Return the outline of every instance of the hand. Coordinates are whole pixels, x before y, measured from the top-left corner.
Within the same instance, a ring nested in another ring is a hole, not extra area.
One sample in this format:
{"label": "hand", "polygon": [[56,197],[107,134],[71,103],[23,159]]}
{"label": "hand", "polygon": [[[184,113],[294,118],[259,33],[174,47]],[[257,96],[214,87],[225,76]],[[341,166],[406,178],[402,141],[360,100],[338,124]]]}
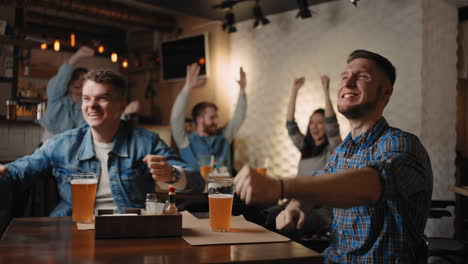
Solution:
{"label": "hand", "polygon": [[245,72],[244,72],[242,67],[240,67],[240,75],[239,75],[240,77],[238,81],[236,82],[238,83],[241,90],[241,91],[245,92],[246,85],[247,81],[246,80],[246,76]]}
{"label": "hand", "polygon": [[157,155],[153,155],[149,154],[143,159],[143,162],[147,163],[148,168],[149,168],[152,175],[153,179],[157,181],[168,182],[172,180],[172,172],[171,167],[168,163],[165,157]]}
{"label": "hand", "polygon": [[126,115],[129,115],[134,113],[138,113],[140,109],[141,104],[140,103],[138,100],[133,100],[127,105],[124,111],[125,116]]}
{"label": "hand", "polygon": [[293,83],[293,88],[296,92],[297,91],[304,85],[305,81],[305,77],[299,77],[301,78],[296,78]]}
{"label": "hand", "polygon": [[83,46],[79,48],[72,57],[68,60],[69,64],[74,65],[75,65],[80,58],[86,57],[90,57],[94,55],[94,49],[91,48],[87,46]]}
{"label": "hand", "polygon": [[186,88],[190,89],[194,87],[202,85],[205,81],[205,79],[199,79],[200,66],[196,63],[194,63],[192,64],[187,66],[186,72],[185,87],[188,87]]}
{"label": "hand", "polygon": [[287,230],[300,229],[303,227],[305,218],[305,214],[300,208],[300,204],[299,202],[295,200],[291,200],[291,201],[288,205],[284,210],[280,212],[276,218],[276,226],[277,230]]}
{"label": "hand", "polygon": [[325,93],[328,94],[329,92],[329,85],[330,79],[327,75],[324,75],[320,76],[320,78],[322,86],[322,87]]}
{"label": "hand", "polygon": [[1,164],[0,165],[0,174],[6,174],[8,171],[7,167]]}
{"label": "hand", "polygon": [[243,166],[243,167],[234,179],[236,192],[242,200],[246,201],[246,204],[261,203],[274,203],[279,199],[281,190],[280,182],[274,179],[267,176],[262,176],[247,164]]}

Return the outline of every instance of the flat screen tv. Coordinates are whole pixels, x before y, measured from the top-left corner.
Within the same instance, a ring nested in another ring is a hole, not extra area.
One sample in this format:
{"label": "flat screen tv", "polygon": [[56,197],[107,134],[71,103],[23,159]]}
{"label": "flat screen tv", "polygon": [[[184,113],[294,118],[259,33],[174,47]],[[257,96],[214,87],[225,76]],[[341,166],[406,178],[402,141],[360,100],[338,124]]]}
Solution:
{"label": "flat screen tv", "polygon": [[200,76],[208,76],[208,64],[209,60],[208,51],[208,33],[201,34],[169,41],[166,41],[161,44],[162,72],[162,76],[164,80],[176,80],[185,78],[186,74],[186,66],[197,61],[201,67],[200,72]]}

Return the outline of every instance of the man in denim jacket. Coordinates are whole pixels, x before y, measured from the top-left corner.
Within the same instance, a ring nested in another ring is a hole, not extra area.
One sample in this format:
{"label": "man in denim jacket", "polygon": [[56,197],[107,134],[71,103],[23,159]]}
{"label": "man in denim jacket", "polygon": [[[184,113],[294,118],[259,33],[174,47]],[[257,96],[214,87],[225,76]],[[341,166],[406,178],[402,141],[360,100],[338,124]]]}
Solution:
{"label": "man in denim jacket", "polygon": [[32,154],[5,165],[0,165],[0,192],[5,188],[24,189],[31,185],[49,172],[55,177],[62,200],[50,216],[64,216],[71,215],[71,174],[77,172],[91,172],[99,175],[99,180],[96,201],[96,208],[107,208],[122,211],[127,208],[140,208],[144,207],[146,193],[154,192],[155,184],[163,188],[172,185],[179,190],[192,191],[200,190],[202,183],[198,180],[200,176],[184,162],[160,139],[158,135],[145,129],[133,128],[120,119],[122,113],[126,106],[126,85],[124,80],[116,74],[105,70],[90,71],[86,76],[83,88],[82,105],[82,113],[87,125],[60,134],[48,140]]}

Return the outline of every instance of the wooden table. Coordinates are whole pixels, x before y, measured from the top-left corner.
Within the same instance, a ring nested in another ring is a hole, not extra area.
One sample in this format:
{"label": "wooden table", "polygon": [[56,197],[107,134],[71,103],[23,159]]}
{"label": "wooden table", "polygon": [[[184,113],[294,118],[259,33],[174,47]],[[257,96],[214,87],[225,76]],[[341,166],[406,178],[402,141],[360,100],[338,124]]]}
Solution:
{"label": "wooden table", "polygon": [[180,237],[164,238],[132,239],[94,239],[94,230],[78,231],[72,222],[70,217],[14,218],[0,241],[0,263],[143,263],[147,264],[154,263],[162,264],[187,263],[321,263],[322,259],[318,253],[294,242],[205,246],[192,246]]}
{"label": "wooden table", "polygon": [[468,196],[468,186],[460,186],[462,187],[454,186],[450,186],[449,185],[448,190],[464,196]]}

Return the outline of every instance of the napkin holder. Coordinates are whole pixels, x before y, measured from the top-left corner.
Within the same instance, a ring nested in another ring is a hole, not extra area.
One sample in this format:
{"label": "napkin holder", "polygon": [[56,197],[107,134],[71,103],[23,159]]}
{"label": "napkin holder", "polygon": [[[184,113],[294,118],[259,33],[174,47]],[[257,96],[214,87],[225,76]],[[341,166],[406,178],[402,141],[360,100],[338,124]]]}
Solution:
{"label": "napkin holder", "polygon": [[137,214],[135,215],[114,215],[112,210],[98,210],[98,214],[95,218],[95,239],[108,238],[135,238],[158,237],[162,237],[181,236],[182,230],[182,215],[142,215],[140,209],[127,209],[124,214]]}

